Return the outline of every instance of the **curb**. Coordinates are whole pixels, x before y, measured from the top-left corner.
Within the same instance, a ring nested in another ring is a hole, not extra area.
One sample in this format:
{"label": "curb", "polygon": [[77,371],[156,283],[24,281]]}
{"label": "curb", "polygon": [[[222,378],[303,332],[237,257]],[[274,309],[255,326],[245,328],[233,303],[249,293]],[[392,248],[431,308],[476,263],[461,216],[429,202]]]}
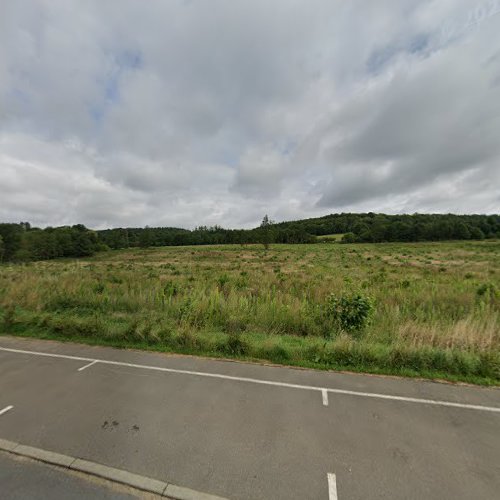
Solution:
{"label": "curb", "polygon": [[33,447],[2,439],[0,439],[0,451],[11,453],[60,467],[99,477],[113,482],[118,483],[137,489],[165,497],[177,500],[229,500],[222,497],[217,496],[200,492],[179,486],[163,481],[132,473],[124,470],[106,466],[101,464]]}

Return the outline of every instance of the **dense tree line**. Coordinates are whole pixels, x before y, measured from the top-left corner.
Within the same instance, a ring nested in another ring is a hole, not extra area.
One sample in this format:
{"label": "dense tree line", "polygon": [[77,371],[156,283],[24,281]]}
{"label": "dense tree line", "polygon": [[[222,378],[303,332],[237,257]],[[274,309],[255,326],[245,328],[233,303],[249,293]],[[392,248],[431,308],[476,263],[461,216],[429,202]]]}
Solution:
{"label": "dense tree line", "polygon": [[60,257],[76,257],[89,256],[100,250],[136,247],[198,245],[219,244],[239,244],[262,243],[266,248],[273,243],[287,243],[291,244],[316,242],[316,236],[332,234],[343,234],[343,242],[427,241],[500,238],[500,215],[415,214],[411,215],[390,215],[370,213],[361,214],[341,213],[322,217],[289,222],[274,223],[266,216],[259,227],[247,230],[239,229],[225,229],[219,226],[208,227],[202,226],[192,230],[171,227],[121,228],[93,231],[81,225],[42,229],[31,227],[29,223],[0,223],[0,261],[25,261],[50,259]]}
{"label": "dense tree line", "polygon": [[33,228],[26,221],[18,224],[10,223],[0,223],[0,259],[7,261],[23,261],[52,259],[59,257],[78,257],[89,256],[103,248],[96,233],[87,229],[82,225],[69,226],[54,228],[50,227],[43,229]]}
{"label": "dense tree line", "polygon": [[342,213],[328,215],[323,217],[277,224],[276,227],[286,227],[291,224],[303,229],[308,233],[314,235],[341,234],[352,233],[347,236],[347,240],[365,242],[402,241],[434,241],[456,239],[479,239],[500,237],[500,215],[469,215],[435,214],[391,215],[368,213],[360,214]]}
{"label": "dense tree line", "polygon": [[98,231],[99,241],[113,249],[133,247],[170,246],[225,244],[276,243],[307,243],[316,241],[315,236],[308,233],[302,228],[292,226],[281,229],[272,223],[263,224],[259,227],[251,230],[233,229],[225,229],[219,226],[208,227],[201,226],[191,231],[177,228],[121,228]]}

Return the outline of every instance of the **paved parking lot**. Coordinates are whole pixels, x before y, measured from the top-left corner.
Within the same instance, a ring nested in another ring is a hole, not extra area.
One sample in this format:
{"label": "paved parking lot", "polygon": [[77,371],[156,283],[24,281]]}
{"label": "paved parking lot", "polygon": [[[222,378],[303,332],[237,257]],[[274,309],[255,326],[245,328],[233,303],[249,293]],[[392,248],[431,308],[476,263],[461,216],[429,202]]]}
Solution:
{"label": "paved parking lot", "polygon": [[500,390],[401,379],[295,369],[32,340],[0,337],[0,411],[0,438],[93,461],[231,499],[446,499],[495,499],[500,489]]}
{"label": "paved parking lot", "polygon": [[[97,498],[103,500],[133,500],[144,494],[106,481],[86,477],[39,462],[20,457],[0,451],[0,475],[1,497],[6,500],[87,500],[91,498]],[[149,494],[149,499],[160,498]]]}

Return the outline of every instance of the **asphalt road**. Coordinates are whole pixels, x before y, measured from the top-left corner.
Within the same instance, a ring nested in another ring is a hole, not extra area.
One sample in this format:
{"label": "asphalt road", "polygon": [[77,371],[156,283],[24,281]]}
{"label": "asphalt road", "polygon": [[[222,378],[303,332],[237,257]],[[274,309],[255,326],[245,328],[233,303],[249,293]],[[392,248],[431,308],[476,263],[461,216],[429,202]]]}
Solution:
{"label": "asphalt road", "polygon": [[350,499],[496,499],[500,490],[500,390],[383,377],[323,372],[148,353],[6,337],[0,337],[0,409],[13,406],[0,416],[0,438],[93,461],[231,499]]}
{"label": "asphalt road", "polygon": [[[112,483],[61,469],[39,462],[19,457],[8,453],[0,452],[0,495],[3,500],[86,500],[94,498],[105,500],[134,500],[143,496],[142,492],[135,491]],[[153,495],[149,495],[150,499],[159,498]]]}

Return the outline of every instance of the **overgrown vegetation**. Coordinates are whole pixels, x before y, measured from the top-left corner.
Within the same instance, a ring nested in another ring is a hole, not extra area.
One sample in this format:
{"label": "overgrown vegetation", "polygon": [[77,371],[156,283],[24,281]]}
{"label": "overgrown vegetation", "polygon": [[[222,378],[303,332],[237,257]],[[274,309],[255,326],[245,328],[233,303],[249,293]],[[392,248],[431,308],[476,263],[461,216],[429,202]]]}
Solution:
{"label": "overgrown vegetation", "polygon": [[36,336],[218,356],[259,359],[295,365],[438,377],[484,383],[499,383],[500,373],[500,241],[446,243],[273,245],[268,251],[260,245],[245,246],[173,247],[111,251],[85,258],[11,264],[0,265],[0,330],[5,333]]}

